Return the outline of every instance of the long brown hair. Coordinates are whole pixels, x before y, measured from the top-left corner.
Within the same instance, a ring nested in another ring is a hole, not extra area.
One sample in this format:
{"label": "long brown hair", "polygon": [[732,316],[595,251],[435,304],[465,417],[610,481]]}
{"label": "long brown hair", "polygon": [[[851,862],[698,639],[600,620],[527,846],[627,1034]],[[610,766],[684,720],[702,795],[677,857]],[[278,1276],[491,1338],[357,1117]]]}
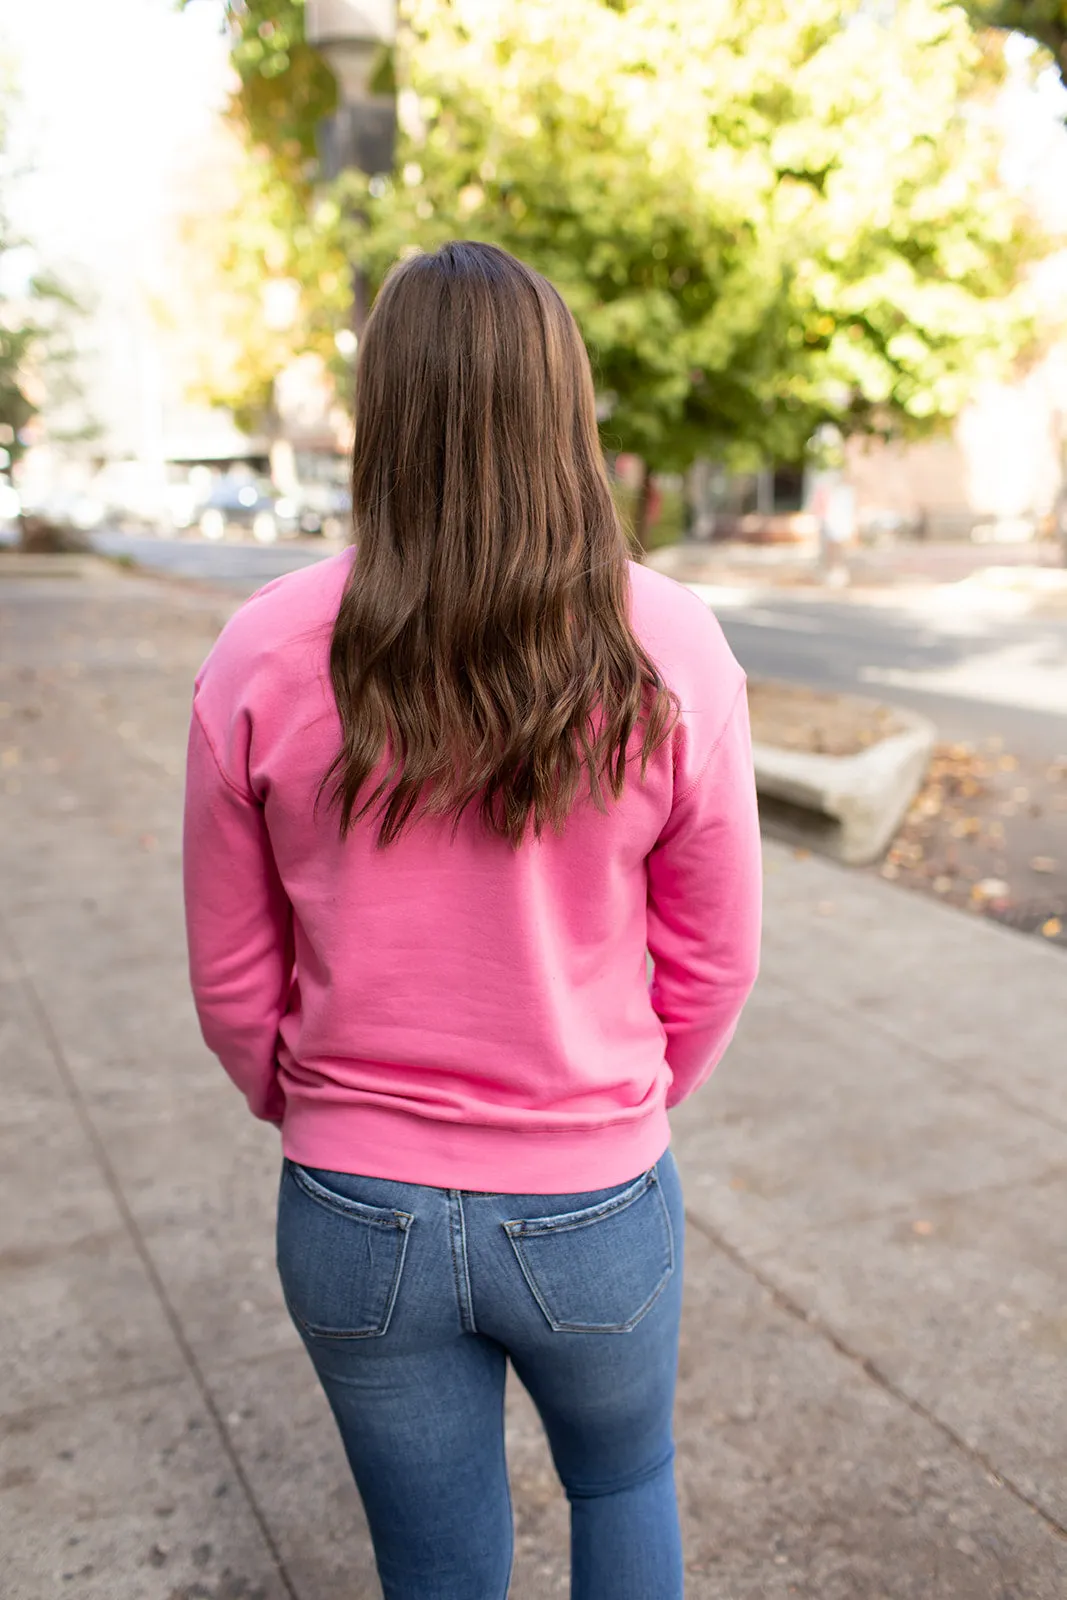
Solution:
{"label": "long brown hair", "polygon": [[[562,829],[584,779],[594,804],[605,810],[604,779],[616,799],[623,789],[630,738],[642,728],[641,769],[672,726],[678,705],[629,625],[627,549],[603,467],[588,358],[573,318],[553,285],[501,249],[460,241],[403,261],[387,277],[360,341],[352,502],[356,553],[331,639],[330,672],[343,732],[342,746],[322,782],[340,813],[341,833],[377,807],[380,845],[392,842],[416,813],[459,817],[474,803],[487,829],[518,846],[529,830]],[[386,751],[390,759],[381,780],[364,792]]]}

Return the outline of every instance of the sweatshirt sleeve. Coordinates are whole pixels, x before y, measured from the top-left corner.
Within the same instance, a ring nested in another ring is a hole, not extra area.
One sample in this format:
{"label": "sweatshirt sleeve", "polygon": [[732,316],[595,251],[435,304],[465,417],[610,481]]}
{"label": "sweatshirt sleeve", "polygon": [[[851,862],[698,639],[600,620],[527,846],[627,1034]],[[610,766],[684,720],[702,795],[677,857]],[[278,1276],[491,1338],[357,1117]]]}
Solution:
{"label": "sweatshirt sleeve", "polygon": [[726,722],[694,781],[676,798],[668,822],[648,859],[648,946],[655,966],[650,998],[667,1034],[667,1062],[674,1075],[666,1104],[672,1108],[704,1084],[728,1047],[758,972],[761,914],[762,862],[747,700],[743,682]]}
{"label": "sweatshirt sleeve", "polygon": [[276,1050],[278,1027],[288,1000],[294,964],[291,908],[276,867],[261,805],[246,785],[224,773],[194,704],[188,751],[183,857],[187,937],[192,988],[203,1037],[260,1119],[281,1123],[285,1100],[277,1077]]}

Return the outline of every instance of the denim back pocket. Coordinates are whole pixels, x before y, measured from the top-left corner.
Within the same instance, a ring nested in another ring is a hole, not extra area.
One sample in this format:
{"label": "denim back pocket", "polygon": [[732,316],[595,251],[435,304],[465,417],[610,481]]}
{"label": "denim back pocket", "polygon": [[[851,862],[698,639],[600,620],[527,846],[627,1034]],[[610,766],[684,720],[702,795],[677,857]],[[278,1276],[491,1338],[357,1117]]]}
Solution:
{"label": "denim back pocket", "polygon": [[407,1213],[364,1204],[324,1186],[305,1169],[287,1160],[283,1172],[277,1228],[277,1262],[287,1306],[298,1328],[310,1337],[332,1339],[356,1339],[380,1336],[387,1331],[397,1297],[413,1217]]}
{"label": "denim back pocket", "polygon": [[588,1209],[503,1224],[529,1288],[554,1332],[624,1333],[632,1330],[650,1309],[669,1281],[674,1267],[673,1231],[664,1197],[654,1169],[626,1188]]}

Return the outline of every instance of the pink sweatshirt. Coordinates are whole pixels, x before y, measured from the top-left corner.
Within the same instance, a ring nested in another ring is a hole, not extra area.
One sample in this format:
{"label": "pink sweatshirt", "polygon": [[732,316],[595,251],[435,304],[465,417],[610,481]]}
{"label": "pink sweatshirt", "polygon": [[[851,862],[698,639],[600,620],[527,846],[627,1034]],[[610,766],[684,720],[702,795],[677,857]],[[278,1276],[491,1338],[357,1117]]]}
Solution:
{"label": "pink sweatshirt", "polygon": [[[710,612],[693,594],[649,568],[630,566],[634,630],[681,701],[682,717],[641,778],[638,761],[628,765],[625,793],[606,815],[582,801],[563,832],[514,848],[485,834],[469,812],[452,841],[450,821],[420,822],[383,850],[368,820],[340,841],[335,812],[314,803],[320,779],[339,747],[339,723],[328,675],[328,642],[353,554],[348,551],[266,585],[227,624],[197,679],[189,747],[185,828],[185,886],[192,985],[204,1037],[259,1117],[281,1124],[285,1154],[300,1164],[441,1187],[511,1193],[565,1193],[620,1184],[656,1163],[670,1142],[667,1111],[705,1082],[729,1042],[757,971],[760,916],[760,851],[744,678]],[[646,947],[656,970],[649,988]]]}

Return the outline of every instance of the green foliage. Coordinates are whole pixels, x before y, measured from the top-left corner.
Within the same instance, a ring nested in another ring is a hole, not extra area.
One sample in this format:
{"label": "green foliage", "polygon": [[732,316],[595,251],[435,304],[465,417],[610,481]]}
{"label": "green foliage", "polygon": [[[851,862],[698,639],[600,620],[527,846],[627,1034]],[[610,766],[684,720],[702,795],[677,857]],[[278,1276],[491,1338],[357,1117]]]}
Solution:
{"label": "green foliage", "polygon": [[[237,170],[237,195],[227,215],[203,214],[187,218],[183,237],[191,261],[210,261],[215,271],[204,286],[205,314],[199,345],[200,380],[192,385],[194,397],[231,409],[239,426],[256,433],[272,415],[274,378],[297,356],[310,352],[320,357],[344,394],[351,376],[335,347],[334,334],[346,321],[351,295],[350,226],[337,203],[318,185],[317,134],[320,123],[337,105],[336,83],[321,57],[304,42],[304,0],[226,0],[224,11],[238,85],[229,105],[229,120],[245,151]],[[280,318],[272,313],[274,291],[292,306]]]}
{"label": "green foliage", "polygon": [[[833,420],[846,432],[924,433],[955,414],[981,373],[1001,369],[1027,336],[1016,282],[1037,246],[998,180],[998,138],[982,102],[990,91],[988,68],[960,8],[933,0],[900,0],[884,22],[857,0],[515,0],[408,0],[399,55],[402,136],[396,177],[373,188],[353,173],[324,201],[309,200],[314,122],[331,101],[300,40],[303,7],[294,0],[250,0],[230,10],[241,86],[233,110],[257,145],[257,206],[246,210],[229,268],[290,273],[304,294],[291,345],[323,350],[344,312],[343,254],[351,251],[376,282],[397,255],[460,235],[498,242],[549,275],[570,303],[594,357],[608,447],[636,452],[658,469],[682,468],[700,452],[747,464],[759,458],[800,459],[817,425]],[[280,110],[291,77],[293,107]]]}

